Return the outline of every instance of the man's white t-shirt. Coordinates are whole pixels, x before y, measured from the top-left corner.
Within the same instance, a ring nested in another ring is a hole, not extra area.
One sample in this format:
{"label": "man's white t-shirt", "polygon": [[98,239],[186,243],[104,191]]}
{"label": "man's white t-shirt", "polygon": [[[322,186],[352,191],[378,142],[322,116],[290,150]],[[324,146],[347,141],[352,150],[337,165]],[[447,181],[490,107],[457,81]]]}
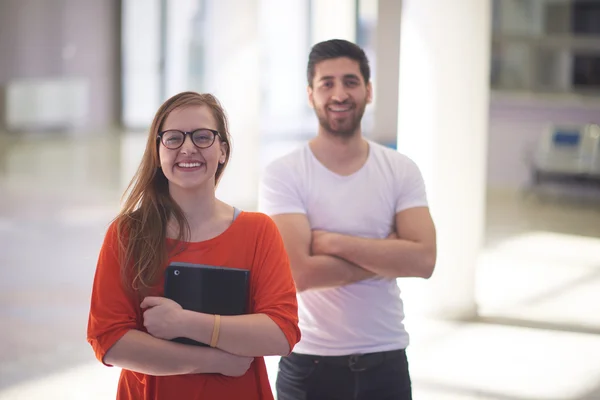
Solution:
{"label": "man's white t-shirt", "polygon": [[[369,154],[366,162],[361,169],[349,176],[336,175],[317,160],[307,144],[301,148],[276,160],[268,165],[261,180],[259,210],[271,216],[280,214],[301,213],[307,215],[311,228],[366,238],[384,239],[392,232],[396,214],[409,208],[427,206],[426,192],[422,176],[416,164],[406,156],[396,151],[369,140]],[[311,289],[298,293],[299,321],[302,337],[293,350],[297,353],[330,356],[387,351],[406,348],[410,339],[403,325],[404,314],[400,291],[395,279],[374,278],[345,286],[320,289]]]}

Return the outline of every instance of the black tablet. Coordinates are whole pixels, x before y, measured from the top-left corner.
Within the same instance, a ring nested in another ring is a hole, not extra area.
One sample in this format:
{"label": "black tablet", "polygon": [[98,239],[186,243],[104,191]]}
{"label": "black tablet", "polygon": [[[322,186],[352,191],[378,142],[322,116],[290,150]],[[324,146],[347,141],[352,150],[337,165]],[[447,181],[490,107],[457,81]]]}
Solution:
{"label": "black tablet", "polygon": [[[208,314],[231,315],[240,315],[248,312],[249,292],[249,270],[199,264],[173,262],[167,267],[164,288],[164,295],[181,305],[184,309]],[[187,344],[206,345],[186,338],[177,338],[173,341]]]}

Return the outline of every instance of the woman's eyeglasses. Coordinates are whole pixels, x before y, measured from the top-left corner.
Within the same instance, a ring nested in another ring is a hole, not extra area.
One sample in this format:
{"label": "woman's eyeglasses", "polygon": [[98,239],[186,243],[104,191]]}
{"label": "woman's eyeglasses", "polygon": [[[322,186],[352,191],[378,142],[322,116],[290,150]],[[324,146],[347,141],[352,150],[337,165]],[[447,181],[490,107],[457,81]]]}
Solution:
{"label": "woman's eyeglasses", "polygon": [[193,143],[197,147],[201,149],[207,148],[213,145],[217,136],[220,136],[218,131],[209,129],[202,128],[194,131],[188,132],[177,130],[167,130],[159,133],[158,138],[165,147],[172,150],[182,147],[187,135],[190,135]]}

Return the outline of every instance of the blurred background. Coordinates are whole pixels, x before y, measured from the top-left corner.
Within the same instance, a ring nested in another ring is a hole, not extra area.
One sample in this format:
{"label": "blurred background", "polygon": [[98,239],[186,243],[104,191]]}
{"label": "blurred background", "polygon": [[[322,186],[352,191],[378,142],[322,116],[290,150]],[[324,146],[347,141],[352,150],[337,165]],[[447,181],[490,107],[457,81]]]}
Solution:
{"label": "blurred background", "polygon": [[[600,127],[600,0],[0,0],[0,399],[114,399],[119,370],[98,364],[85,338],[90,291],[98,253],[107,225],[118,211],[120,196],[138,165],[154,113],[167,97],[184,90],[215,93],[229,114],[233,138],[233,159],[217,192],[221,198],[244,209],[255,210],[260,171],[271,160],[301,145],[316,133],[317,121],[306,100],[306,61],[311,45],[322,40],[342,37],[363,46],[371,62],[375,97],[363,119],[364,136],[412,156],[423,170],[439,235],[439,260],[435,276],[427,281],[400,279],[412,341],[409,351],[415,399],[568,400],[600,399]],[[277,373],[277,357],[267,359],[272,384]]]}

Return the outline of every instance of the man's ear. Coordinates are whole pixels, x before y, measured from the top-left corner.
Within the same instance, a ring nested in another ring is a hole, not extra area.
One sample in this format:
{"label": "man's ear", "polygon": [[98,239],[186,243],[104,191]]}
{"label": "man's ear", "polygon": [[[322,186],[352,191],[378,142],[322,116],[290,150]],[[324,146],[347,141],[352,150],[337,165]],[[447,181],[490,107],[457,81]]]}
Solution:
{"label": "man's ear", "polygon": [[367,104],[369,104],[372,102],[373,98],[373,87],[371,82],[370,80],[366,87],[367,91]]}
{"label": "man's ear", "polygon": [[311,86],[307,86],[307,90],[308,104],[310,107],[314,109],[314,102],[313,93],[313,89]]}

